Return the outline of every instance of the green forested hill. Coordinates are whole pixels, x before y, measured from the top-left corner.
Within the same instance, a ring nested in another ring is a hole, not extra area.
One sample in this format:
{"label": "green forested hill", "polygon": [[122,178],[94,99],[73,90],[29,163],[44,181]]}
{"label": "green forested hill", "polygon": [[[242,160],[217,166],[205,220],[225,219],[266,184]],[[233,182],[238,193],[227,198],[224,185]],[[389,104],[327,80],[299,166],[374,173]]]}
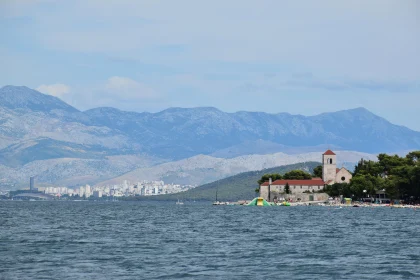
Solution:
{"label": "green forested hill", "polygon": [[321,164],[317,162],[306,162],[266,169],[258,171],[254,171],[246,172],[197,187],[186,192],[168,195],[150,196],[144,197],[135,197],[135,199],[146,200],[175,200],[179,199],[184,200],[200,200],[215,201],[216,189],[218,194],[218,200],[223,201],[236,201],[246,199],[251,199],[256,196],[255,189],[259,187],[257,182],[264,174],[273,173],[278,173],[283,174],[292,170],[298,169],[307,171],[311,173],[316,166]]}

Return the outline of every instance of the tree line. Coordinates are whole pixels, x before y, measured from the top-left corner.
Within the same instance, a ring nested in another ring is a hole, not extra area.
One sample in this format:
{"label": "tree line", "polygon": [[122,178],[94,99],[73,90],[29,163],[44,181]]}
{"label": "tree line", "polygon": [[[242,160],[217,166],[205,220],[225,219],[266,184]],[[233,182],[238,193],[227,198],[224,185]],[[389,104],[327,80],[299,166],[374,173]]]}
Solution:
{"label": "tree line", "polygon": [[274,183],[275,180],[299,180],[312,179],[312,175],[302,170],[293,170],[288,172],[287,172],[283,175],[276,173],[268,174],[264,174],[258,182],[259,186],[265,182],[269,181],[270,177]]}
{"label": "tree line", "polygon": [[369,196],[374,198],[378,191],[383,191],[389,199],[401,199],[407,202],[416,202],[420,201],[420,151],[409,152],[405,157],[394,155],[380,154],[377,161],[365,160],[361,159],[355,167],[352,180],[349,184],[343,183],[338,183],[331,185],[325,187],[325,192],[331,196],[337,196],[341,195],[358,199]]}

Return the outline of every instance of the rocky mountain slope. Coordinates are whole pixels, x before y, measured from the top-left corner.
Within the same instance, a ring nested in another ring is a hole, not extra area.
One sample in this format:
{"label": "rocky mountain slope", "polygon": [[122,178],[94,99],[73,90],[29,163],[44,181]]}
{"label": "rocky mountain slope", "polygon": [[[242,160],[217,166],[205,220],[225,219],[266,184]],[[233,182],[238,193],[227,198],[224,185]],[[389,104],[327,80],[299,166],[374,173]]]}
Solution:
{"label": "rocky mountain slope", "polygon": [[[135,150],[136,145],[123,133],[105,126],[98,126],[92,125],[89,117],[55,97],[44,95],[38,92],[25,87],[12,87],[8,86],[0,89],[0,147],[4,147],[13,144],[23,143],[40,138],[46,138],[65,143],[73,143],[83,145],[91,145],[103,147],[105,150],[110,149],[115,149],[122,150],[126,149]],[[16,92],[12,91],[16,88]]]}
{"label": "rocky mountain slope", "polygon": [[15,109],[28,110],[36,112],[49,112],[55,110],[60,110],[65,112],[76,113],[79,111],[73,107],[62,101],[58,98],[53,96],[43,94],[37,91],[24,86],[5,86],[0,89],[0,107],[9,109],[13,110]]}
{"label": "rocky mountain slope", "polygon": [[122,132],[105,126],[95,126],[88,116],[55,97],[43,94],[25,87],[6,86],[0,89],[0,186],[9,186],[25,184],[30,176],[37,176],[37,183],[69,185],[93,183],[120,175],[135,168],[153,165],[162,162],[161,159],[149,156],[140,151],[138,145]]}
{"label": "rocky mountain slope", "polygon": [[226,113],[214,108],[193,108],[189,109],[171,108],[156,114],[124,112],[108,108],[97,108],[85,112],[96,125],[105,125],[125,132],[132,138],[137,138],[145,152],[165,158],[177,159],[190,157],[199,154],[212,154],[226,156],[222,151],[235,150],[234,156],[247,154],[247,146],[255,153],[270,153],[289,150],[301,147],[306,148],[330,145],[339,149],[354,150],[370,153],[389,152],[395,152],[405,149],[420,149],[420,133],[401,126],[394,125],[362,108],[310,116],[292,115],[284,113],[278,114],[269,114],[261,112],[248,112]]}
{"label": "rocky mountain slope", "polygon": [[[240,157],[254,154],[265,155],[281,152],[288,154],[297,154],[323,151],[328,147],[337,150],[350,150],[372,153],[405,150],[420,149],[420,133],[401,126],[394,125],[362,108],[310,116],[292,115],[286,113],[272,114],[261,112],[248,112],[226,113],[214,108],[172,108],[156,113],[146,113],[126,112],[113,108],[97,108],[82,112],[55,97],[43,94],[23,86],[5,86],[0,89],[0,180],[13,184],[15,182],[26,182],[29,176],[38,175],[40,182],[74,184],[84,181],[80,179],[74,180],[70,178],[90,178],[88,182],[99,182],[130,171],[139,167],[151,169],[147,171],[134,171],[149,177],[163,177],[170,181],[184,177],[186,182],[199,183],[230,175],[236,172],[267,167],[256,163],[251,169],[242,164],[233,164]],[[170,162],[185,160],[184,170],[197,170],[190,174],[174,167],[161,172],[159,167],[151,168],[159,163]],[[60,166],[68,160],[77,162],[78,169],[67,166],[66,179]],[[216,165],[225,166],[223,158],[233,159],[226,170]],[[129,164],[133,156],[139,159],[141,163]],[[117,155],[122,161],[113,161],[109,159]],[[38,166],[45,166],[48,170],[48,177],[45,170]],[[294,160],[285,160],[284,163],[297,162]]]}

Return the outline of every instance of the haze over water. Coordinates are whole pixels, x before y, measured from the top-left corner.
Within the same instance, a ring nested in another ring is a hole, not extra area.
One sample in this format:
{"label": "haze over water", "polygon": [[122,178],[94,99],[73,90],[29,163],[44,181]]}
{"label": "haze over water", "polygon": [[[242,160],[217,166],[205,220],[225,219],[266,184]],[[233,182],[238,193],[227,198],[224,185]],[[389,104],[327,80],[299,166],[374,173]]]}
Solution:
{"label": "haze over water", "polygon": [[6,201],[0,203],[0,279],[216,279],[420,279],[420,211],[411,209],[375,208],[297,207],[253,207],[233,206],[219,207],[198,203],[192,203],[179,206],[172,203],[116,202],[34,202]]}

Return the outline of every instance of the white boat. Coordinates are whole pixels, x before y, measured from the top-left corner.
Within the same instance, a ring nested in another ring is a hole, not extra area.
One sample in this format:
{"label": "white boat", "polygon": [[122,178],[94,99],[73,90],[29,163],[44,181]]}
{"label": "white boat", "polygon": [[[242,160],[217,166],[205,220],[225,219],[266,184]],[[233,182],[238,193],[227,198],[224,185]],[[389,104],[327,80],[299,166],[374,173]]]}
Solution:
{"label": "white boat", "polygon": [[217,195],[218,189],[216,189],[216,197],[214,203],[213,201],[213,205],[222,205],[222,203],[218,201]]}
{"label": "white boat", "polygon": [[178,199],[178,202],[177,200],[176,205],[183,205],[184,203]]}

